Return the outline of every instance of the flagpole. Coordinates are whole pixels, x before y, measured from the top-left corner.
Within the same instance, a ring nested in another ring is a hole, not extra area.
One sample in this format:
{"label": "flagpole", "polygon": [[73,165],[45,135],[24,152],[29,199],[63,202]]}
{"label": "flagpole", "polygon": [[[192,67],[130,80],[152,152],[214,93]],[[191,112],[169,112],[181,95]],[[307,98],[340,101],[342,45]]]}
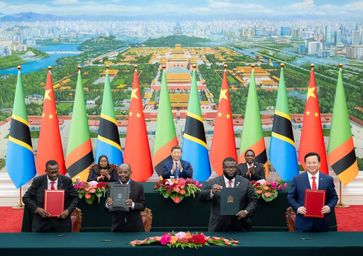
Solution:
{"label": "flagpole", "polygon": [[23,209],[24,206],[22,202],[22,186],[20,186],[19,191],[19,204],[17,206],[11,207],[14,209]]}
{"label": "flagpole", "polygon": [[351,205],[344,204],[342,201],[342,185],[340,179],[339,182],[339,201],[336,206],[336,208],[345,208],[350,206]]}

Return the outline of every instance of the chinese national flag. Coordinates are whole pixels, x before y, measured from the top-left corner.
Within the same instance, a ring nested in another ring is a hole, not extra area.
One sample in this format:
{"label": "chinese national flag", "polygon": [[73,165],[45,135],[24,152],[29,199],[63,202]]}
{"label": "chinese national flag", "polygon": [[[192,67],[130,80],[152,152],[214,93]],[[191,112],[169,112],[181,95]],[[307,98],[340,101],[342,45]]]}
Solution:
{"label": "chinese national flag", "polygon": [[210,156],[211,164],[214,170],[218,175],[222,175],[223,173],[222,165],[223,161],[226,157],[233,157],[237,162],[237,157],[235,139],[233,125],[232,111],[231,110],[230,99],[227,76],[227,72],[225,69],[224,72],[217,113],[215,120],[215,127],[210,152]]}
{"label": "chinese national flag", "polygon": [[153,173],[153,169],[150,150],[149,146],[148,137],[143,109],[142,100],[140,91],[140,87],[137,69],[135,67],[133,84],[132,85],[132,92],[131,97],[127,131],[124,154],[124,163],[130,164],[132,172],[131,177],[134,181],[143,182],[147,180]]}
{"label": "chinese national flag", "polygon": [[63,152],[56,108],[56,104],[52,82],[51,68],[50,67],[47,76],[47,83],[46,83],[42,117],[39,137],[38,144],[38,148],[36,162],[37,172],[40,176],[45,173],[45,165],[48,160],[54,160],[58,162],[59,168],[59,172],[64,175],[66,171]]}
{"label": "chinese national flag", "polygon": [[302,127],[302,131],[300,140],[299,155],[298,159],[300,163],[305,169],[304,158],[305,155],[310,152],[314,152],[319,154],[321,159],[320,162],[320,171],[329,175],[324,140],[321,122],[320,111],[318,99],[317,89],[315,81],[315,77],[313,65],[311,65],[310,80],[308,89],[308,93],[306,103]]}

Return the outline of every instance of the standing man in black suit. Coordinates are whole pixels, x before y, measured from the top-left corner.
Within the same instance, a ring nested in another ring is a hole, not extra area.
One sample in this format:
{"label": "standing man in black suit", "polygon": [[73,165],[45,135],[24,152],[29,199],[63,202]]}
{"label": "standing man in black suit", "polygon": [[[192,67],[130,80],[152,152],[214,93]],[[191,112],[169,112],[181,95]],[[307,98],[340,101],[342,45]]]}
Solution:
{"label": "standing man in black suit", "polygon": [[251,149],[247,149],[244,156],[246,162],[242,163],[237,166],[238,170],[237,171],[237,175],[240,175],[245,178],[249,180],[253,180],[257,181],[258,180],[265,179],[265,170],[264,165],[255,161],[255,152]]}
{"label": "standing man in black suit", "polygon": [[[70,178],[59,174],[58,163],[54,160],[49,160],[46,164],[46,174],[34,178],[31,185],[24,195],[23,200],[25,206],[29,208],[34,215],[32,221],[32,232],[71,232],[71,220],[70,215],[78,203],[78,194],[74,188]],[[62,189],[65,191],[64,206],[64,210],[59,217],[50,217],[50,215],[44,208],[44,192],[46,189],[53,190],[58,190]]]}
{"label": "standing man in black suit", "polygon": [[191,164],[187,161],[181,160],[182,150],[180,146],[173,146],[171,150],[171,158],[166,161],[165,162],[163,166],[162,176],[164,179],[168,179],[172,176],[175,178],[192,178],[193,172],[193,170]]}
{"label": "standing man in black suit", "polygon": [[[338,203],[338,197],[335,188],[333,178],[321,172],[320,171],[320,155],[314,152],[310,152],[304,156],[306,171],[294,177],[288,193],[288,202],[295,212],[297,213],[295,223],[296,231],[304,232],[323,231],[329,231],[329,220],[333,217],[335,205]],[[325,216],[322,218],[313,218],[305,217],[306,209],[304,206],[305,200],[305,189],[320,190],[325,190],[325,203],[320,212]]]}
{"label": "standing man in black suit", "polygon": [[[250,231],[252,227],[252,222],[250,217],[257,207],[257,197],[253,188],[249,181],[241,176],[237,176],[237,164],[235,159],[231,157],[226,157],[223,162],[223,175],[209,180],[198,197],[202,200],[211,201],[210,216],[209,220],[208,231],[216,232],[227,231]],[[241,195],[241,199],[239,203],[239,207],[240,211],[234,216],[225,215],[221,215],[221,202],[220,193],[222,189],[228,188],[229,187],[239,188]]]}
{"label": "standing man in black suit", "polygon": [[[130,194],[129,199],[126,200],[126,203],[129,208],[129,211],[115,211],[111,212],[112,218],[112,224],[111,231],[140,232],[145,232],[140,212],[145,209],[145,201],[144,190],[142,184],[136,182],[130,179],[131,171],[131,165],[123,163],[118,168],[119,181],[113,183],[109,183],[109,188],[114,184],[129,184],[130,188]],[[108,197],[106,201],[106,208],[110,208],[113,203],[112,197]]]}

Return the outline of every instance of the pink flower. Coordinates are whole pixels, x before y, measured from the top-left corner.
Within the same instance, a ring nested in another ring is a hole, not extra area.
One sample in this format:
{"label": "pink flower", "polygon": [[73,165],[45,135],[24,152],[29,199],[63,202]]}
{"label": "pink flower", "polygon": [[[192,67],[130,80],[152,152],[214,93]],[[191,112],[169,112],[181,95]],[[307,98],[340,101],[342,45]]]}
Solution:
{"label": "pink flower", "polygon": [[93,196],[91,194],[87,193],[86,195],[85,193],[85,198],[88,199],[89,199]]}
{"label": "pink flower", "polygon": [[285,188],[283,189],[286,189],[288,185],[287,183],[284,183],[283,187]]}
{"label": "pink flower", "polygon": [[267,197],[270,197],[271,195],[271,193],[270,192],[266,192],[263,194]]}
{"label": "pink flower", "polygon": [[282,185],[279,185],[278,188],[278,190],[282,190],[283,189]]}
{"label": "pink flower", "polygon": [[90,193],[95,193],[96,191],[96,189],[95,188],[91,188],[90,191]]}
{"label": "pink flower", "polygon": [[181,201],[180,197],[179,196],[175,196],[173,199],[174,203],[180,203]]}
{"label": "pink flower", "polygon": [[160,243],[165,246],[166,245],[170,242],[171,238],[171,234],[170,233],[167,233],[163,234],[160,240]]}

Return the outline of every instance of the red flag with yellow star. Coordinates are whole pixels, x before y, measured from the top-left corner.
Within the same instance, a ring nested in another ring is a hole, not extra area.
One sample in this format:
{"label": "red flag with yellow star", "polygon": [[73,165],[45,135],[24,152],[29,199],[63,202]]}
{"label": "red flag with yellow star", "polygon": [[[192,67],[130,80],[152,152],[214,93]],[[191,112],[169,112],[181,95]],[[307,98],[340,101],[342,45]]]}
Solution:
{"label": "red flag with yellow star", "polygon": [[149,146],[148,137],[143,109],[142,100],[140,91],[140,87],[137,69],[135,67],[133,84],[132,85],[132,93],[130,102],[130,106],[127,131],[126,138],[124,154],[124,163],[130,164],[132,172],[131,177],[134,181],[143,182],[147,180],[153,173],[153,169],[150,150]]}
{"label": "red flag with yellow star", "polygon": [[56,104],[53,86],[52,81],[51,68],[49,68],[47,76],[47,81],[46,83],[42,117],[39,137],[38,144],[38,148],[36,160],[37,173],[41,175],[45,173],[45,165],[48,160],[54,160],[58,162],[59,168],[60,173],[64,175],[66,171],[63,152],[60,133],[59,128],[58,118],[56,110]]}
{"label": "red flag with yellow star", "polygon": [[306,103],[302,127],[302,131],[300,139],[299,155],[298,159],[301,165],[305,168],[304,157],[307,153],[312,152],[318,153],[320,156],[320,171],[326,174],[329,174],[328,169],[326,153],[322,128],[321,121],[317,90],[316,84],[315,82],[314,65],[311,65],[310,80],[308,89],[308,93]]}
{"label": "red flag with yellow star", "polygon": [[230,102],[230,98],[228,86],[227,73],[225,68],[224,72],[220,95],[216,118],[215,119],[214,135],[213,136],[212,143],[210,151],[210,158],[211,164],[214,170],[219,176],[223,174],[222,164],[225,157],[233,157],[237,162],[237,157],[235,140],[231,107]]}

